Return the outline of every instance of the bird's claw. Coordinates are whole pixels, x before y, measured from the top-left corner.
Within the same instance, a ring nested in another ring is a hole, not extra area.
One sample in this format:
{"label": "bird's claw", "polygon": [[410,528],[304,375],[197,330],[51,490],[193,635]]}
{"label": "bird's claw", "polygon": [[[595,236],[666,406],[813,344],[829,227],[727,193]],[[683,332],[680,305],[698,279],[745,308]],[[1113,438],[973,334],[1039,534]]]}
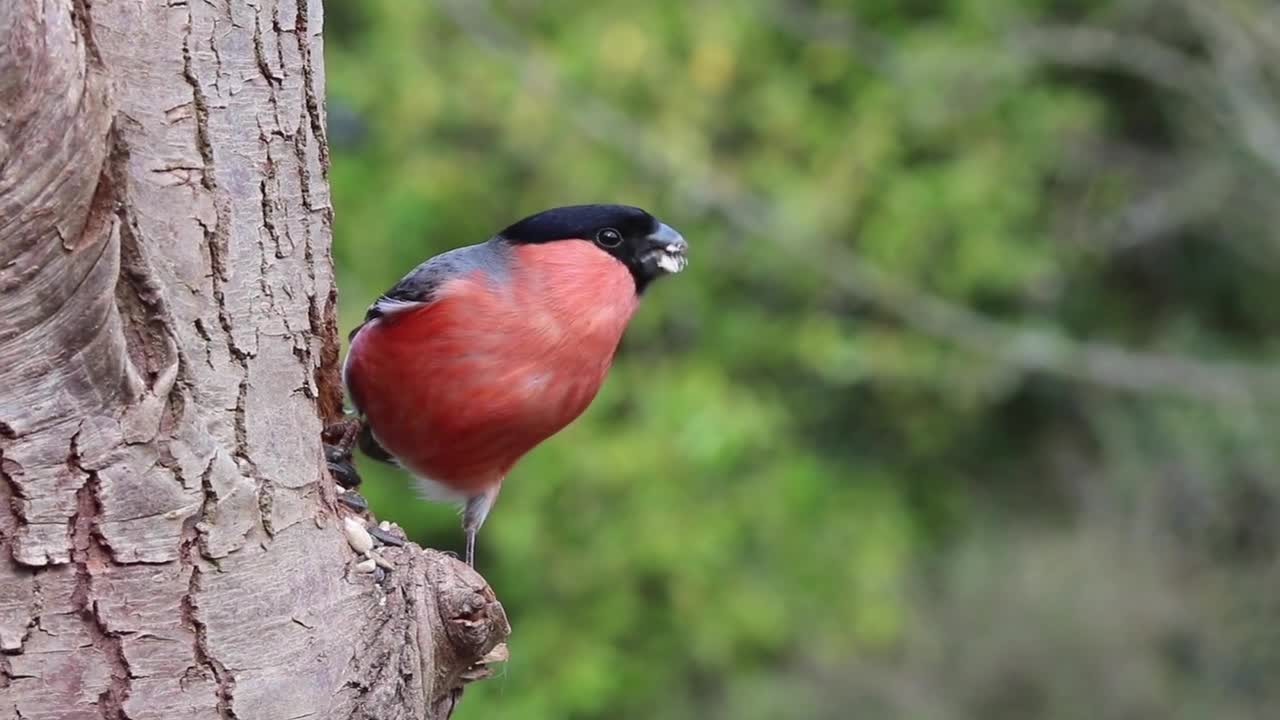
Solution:
{"label": "bird's claw", "polygon": [[349,417],[328,426],[322,433],[326,462],[336,482],[342,487],[353,488],[361,484],[361,480],[355,467],[352,450],[361,427],[361,420]]}
{"label": "bird's claw", "polygon": [[348,416],[325,427],[322,433],[322,440],[327,444],[333,445],[348,454],[353,446],[363,423],[360,418],[353,416]]}

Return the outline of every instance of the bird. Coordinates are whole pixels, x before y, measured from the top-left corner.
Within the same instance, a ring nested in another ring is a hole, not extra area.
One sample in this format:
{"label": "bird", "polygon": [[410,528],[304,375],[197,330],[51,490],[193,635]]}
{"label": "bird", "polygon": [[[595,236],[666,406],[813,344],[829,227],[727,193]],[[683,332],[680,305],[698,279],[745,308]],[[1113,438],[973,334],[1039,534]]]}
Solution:
{"label": "bird", "polygon": [[624,333],[647,290],[656,279],[681,272],[688,265],[688,244],[680,233],[642,208],[615,203],[554,207],[517,220],[483,242],[447,250],[416,266],[369,306],[362,322],[351,332],[341,377],[356,416],[329,462],[350,470],[348,486],[360,482],[349,461],[352,444],[372,459],[397,465],[413,475],[425,499],[461,504],[466,564],[474,567],[476,537],[495,502],[506,476],[523,456],[578,418],[589,407],[605,380]]}

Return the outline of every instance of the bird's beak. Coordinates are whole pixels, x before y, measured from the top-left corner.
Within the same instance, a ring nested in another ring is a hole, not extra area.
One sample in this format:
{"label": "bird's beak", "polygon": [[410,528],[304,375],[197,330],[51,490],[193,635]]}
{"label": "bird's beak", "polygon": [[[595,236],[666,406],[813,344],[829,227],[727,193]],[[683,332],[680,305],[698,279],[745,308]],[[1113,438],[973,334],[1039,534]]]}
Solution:
{"label": "bird's beak", "polygon": [[675,274],[683,270],[688,264],[687,254],[688,244],[681,234],[664,223],[660,223],[658,229],[646,237],[650,248],[646,254],[646,259],[650,259],[657,268],[667,273]]}

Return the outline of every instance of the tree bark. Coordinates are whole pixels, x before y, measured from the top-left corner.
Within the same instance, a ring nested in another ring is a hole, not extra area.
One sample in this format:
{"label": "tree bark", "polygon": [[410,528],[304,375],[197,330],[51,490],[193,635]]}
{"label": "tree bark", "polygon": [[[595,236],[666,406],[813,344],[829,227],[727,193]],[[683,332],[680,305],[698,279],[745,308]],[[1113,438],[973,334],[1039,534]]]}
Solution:
{"label": "tree bark", "polygon": [[321,426],[340,416],[324,111],[320,1],[7,0],[0,3],[0,718],[446,718],[464,682],[481,676],[509,629],[501,607],[481,578],[453,557],[408,545],[379,551],[395,568],[380,581],[356,567],[320,445]]}

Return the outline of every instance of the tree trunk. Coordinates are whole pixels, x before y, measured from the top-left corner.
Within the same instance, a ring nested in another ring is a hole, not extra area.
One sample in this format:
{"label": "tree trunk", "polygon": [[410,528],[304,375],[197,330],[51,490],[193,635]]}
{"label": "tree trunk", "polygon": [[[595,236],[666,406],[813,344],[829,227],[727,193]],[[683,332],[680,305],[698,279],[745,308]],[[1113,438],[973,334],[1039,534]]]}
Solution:
{"label": "tree trunk", "polygon": [[411,546],[379,550],[395,568],[380,581],[356,567],[320,445],[321,426],[340,415],[324,114],[320,0],[200,2],[177,0],[0,0],[0,718],[444,718],[464,681],[486,674],[482,659],[509,631],[501,607],[482,579],[452,557]]}

